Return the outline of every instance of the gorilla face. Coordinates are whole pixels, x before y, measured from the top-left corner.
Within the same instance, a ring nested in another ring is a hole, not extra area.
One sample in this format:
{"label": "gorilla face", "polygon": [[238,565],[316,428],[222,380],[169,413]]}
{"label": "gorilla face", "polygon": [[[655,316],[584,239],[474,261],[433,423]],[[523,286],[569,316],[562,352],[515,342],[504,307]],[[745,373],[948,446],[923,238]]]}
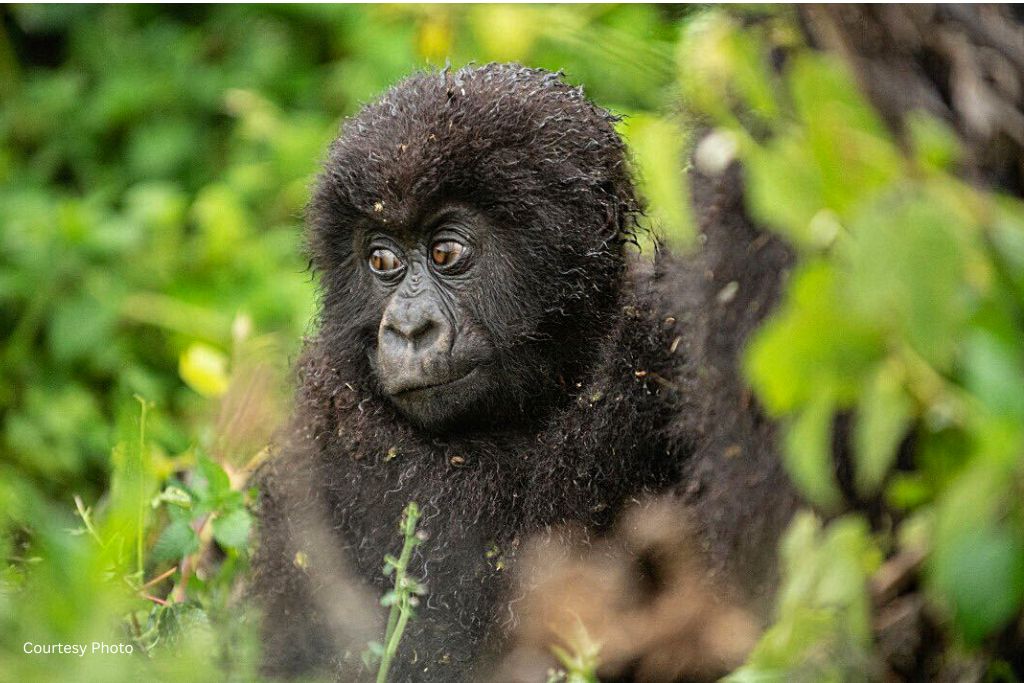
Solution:
{"label": "gorilla face", "polygon": [[623,245],[632,239],[640,206],[632,188],[624,148],[613,127],[615,119],[553,74],[512,64],[410,76],[348,120],[329,152],[308,207],[310,256],[321,279],[321,336],[335,367],[348,366],[374,399],[391,403],[414,425],[437,432],[505,428],[514,423],[545,418],[550,409],[569,400],[582,382],[617,303],[624,269]]}
{"label": "gorilla face", "polygon": [[421,426],[437,429],[471,413],[480,411],[500,380],[495,348],[486,329],[477,322],[466,300],[470,290],[481,286],[479,275],[487,269],[482,266],[482,219],[469,211],[450,206],[401,234],[390,234],[373,228],[361,235],[359,252],[382,306],[376,337],[376,349],[368,350],[368,359],[382,390],[401,412]]}

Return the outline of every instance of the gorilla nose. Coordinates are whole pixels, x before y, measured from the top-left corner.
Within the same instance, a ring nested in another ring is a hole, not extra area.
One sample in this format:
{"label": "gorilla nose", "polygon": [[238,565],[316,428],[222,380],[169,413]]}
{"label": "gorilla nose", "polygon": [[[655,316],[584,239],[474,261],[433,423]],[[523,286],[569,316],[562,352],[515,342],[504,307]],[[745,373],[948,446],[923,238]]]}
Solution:
{"label": "gorilla nose", "polygon": [[418,351],[431,347],[440,336],[440,332],[443,322],[437,314],[428,307],[411,304],[398,311],[388,311],[382,321],[382,340],[405,346],[411,346],[413,351]]}
{"label": "gorilla nose", "polygon": [[437,306],[426,297],[412,299],[400,298],[387,307],[381,321],[378,336],[377,360],[379,377],[386,392],[393,394],[448,381],[451,370],[449,354],[452,340],[452,327]]}

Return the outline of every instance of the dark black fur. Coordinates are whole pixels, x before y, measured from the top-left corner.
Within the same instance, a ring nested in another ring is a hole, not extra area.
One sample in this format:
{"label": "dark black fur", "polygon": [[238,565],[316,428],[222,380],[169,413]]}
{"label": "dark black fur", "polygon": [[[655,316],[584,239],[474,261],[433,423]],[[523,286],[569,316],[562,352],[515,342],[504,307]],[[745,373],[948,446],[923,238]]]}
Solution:
{"label": "dark black fur", "polygon": [[[320,330],[308,343],[299,368],[299,388],[292,434],[262,475],[261,545],[256,558],[256,591],[264,603],[268,670],[292,674],[325,664],[345,668],[324,614],[335,595],[322,577],[294,558],[324,537],[302,532],[310,520],[321,520],[360,578],[379,592],[390,586],[381,572],[384,554],[398,552],[397,523],[407,502],[419,502],[428,539],[417,551],[412,570],[430,589],[401,647],[396,680],[478,680],[482,650],[499,642],[508,613],[505,575],[523,537],[565,522],[577,522],[595,534],[604,530],[627,502],[647,492],[677,489],[700,512],[709,551],[720,570],[746,561],[738,573],[755,594],[766,584],[776,533],[791,509],[789,490],[772,455],[772,428],[761,420],[738,376],[735,359],[746,334],[772,303],[789,254],[751,228],[738,204],[737,181],[697,179],[710,204],[727,213],[721,239],[711,242],[703,257],[685,268],[663,256],[652,266],[627,257],[640,208],[613,119],[551,73],[514,66],[491,66],[412,76],[350,120],[333,146],[310,205],[310,245],[322,288]],[[361,256],[353,247],[353,226],[373,224],[392,230],[411,224],[443,202],[456,202],[483,213],[502,249],[489,260],[492,271],[467,302],[475,322],[485,327],[512,382],[494,394],[491,422],[432,432],[411,426],[382,394],[369,362],[381,313],[360,274]],[[733,302],[717,303],[717,291],[736,278],[741,292]],[[745,272],[742,259],[754,259],[755,267]]]}

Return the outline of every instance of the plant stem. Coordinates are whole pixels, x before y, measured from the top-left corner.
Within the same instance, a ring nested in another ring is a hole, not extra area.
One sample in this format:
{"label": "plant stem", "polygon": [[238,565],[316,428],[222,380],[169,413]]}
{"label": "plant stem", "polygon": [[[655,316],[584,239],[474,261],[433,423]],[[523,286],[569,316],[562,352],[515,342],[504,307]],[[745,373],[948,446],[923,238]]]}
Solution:
{"label": "plant stem", "polygon": [[408,596],[404,596],[401,600],[403,605],[399,612],[398,619],[390,638],[388,639],[386,649],[382,658],[381,668],[378,674],[377,683],[385,683],[387,679],[387,673],[391,662],[396,652],[410,615],[411,611],[408,601]]}
{"label": "plant stem", "polygon": [[173,567],[159,575],[151,579],[142,585],[141,588],[145,589],[150,587],[169,577],[177,571],[178,567]]}
{"label": "plant stem", "polygon": [[91,514],[90,509],[86,508],[80,496],[76,494],[73,497],[79,517],[82,519],[87,531],[101,547],[105,547],[105,544],[93,525],[91,519]]}
{"label": "plant stem", "polygon": [[146,504],[145,495],[146,489],[145,485],[146,465],[145,451],[146,447],[146,437],[145,433],[148,403],[141,397],[136,394],[135,399],[140,403],[140,414],[138,462],[139,491],[137,509],[136,549],[137,559],[137,570],[140,580],[144,577],[144,543]]}
{"label": "plant stem", "polygon": [[411,599],[412,592],[411,584],[407,579],[407,568],[414,548],[419,542],[416,536],[416,526],[419,516],[419,510],[415,502],[410,502],[403,512],[402,529],[404,541],[401,553],[394,566],[395,574],[394,586],[396,598],[390,609],[384,640],[385,649],[381,661],[376,679],[377,683],[386,683],[388,671],[396,652],[412,610]]}

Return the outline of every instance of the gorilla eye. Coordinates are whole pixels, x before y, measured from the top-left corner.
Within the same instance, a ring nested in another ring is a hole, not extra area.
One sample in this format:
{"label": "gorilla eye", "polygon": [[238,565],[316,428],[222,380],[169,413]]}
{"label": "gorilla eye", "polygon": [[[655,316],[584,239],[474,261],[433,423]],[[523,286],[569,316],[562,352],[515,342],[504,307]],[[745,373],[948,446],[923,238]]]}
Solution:
{"label": "gorilla eye", "polygon": [[369,258],[369,264],[372,271],[381,274],[390,274],[402,267],[402,262],[394,252],[389,249],[383,248],[377,248],[372,251]]}
{"label": "gorilla eye", "polygon": [[434,244],[431,251],[431,257],[434,264],[439,267],[445,267],[450,266],[457,262],[463,255],[465,247],[461,243],[454,241],[442,241]]}

